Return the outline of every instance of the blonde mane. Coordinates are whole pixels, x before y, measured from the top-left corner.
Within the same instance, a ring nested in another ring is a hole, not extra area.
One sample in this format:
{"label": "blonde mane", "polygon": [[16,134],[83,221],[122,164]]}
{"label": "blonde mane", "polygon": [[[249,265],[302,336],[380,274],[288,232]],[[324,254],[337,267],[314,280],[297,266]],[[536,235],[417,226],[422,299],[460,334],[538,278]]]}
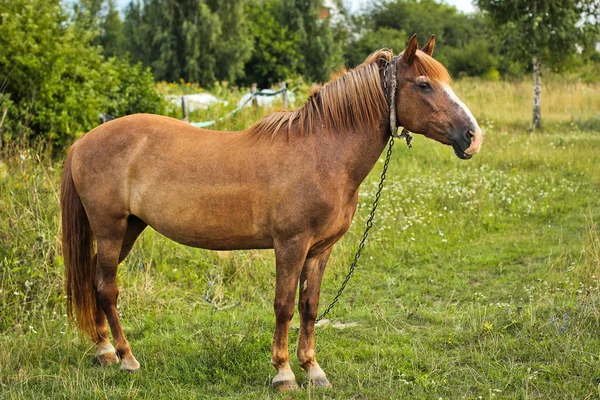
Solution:
{"label": "blonde mane", "polygon": [[[325,128],[340,131],[358,128],[364,130],[372,129],[390,110],[381,84],[380,67],[391,61],[393,57],[392,51],[385,49],[381,49],[370,55],[363,64],[349,71],[342,70],[334,75],[332,80],[321,87],[313,90],[305,104],[296,111],[282,111],[274,112],[264,117],[247,130],[254,135],[274,137],[277,133],[283,130],[289,134],[293,127],[297,129],[300,135],[310,134],[314,121],[320,121]],[[434,81],[450,83],[450,77],[445,67],[437,61],[421,51],[417,51],[413,65],[419,75],[425,75]]]}

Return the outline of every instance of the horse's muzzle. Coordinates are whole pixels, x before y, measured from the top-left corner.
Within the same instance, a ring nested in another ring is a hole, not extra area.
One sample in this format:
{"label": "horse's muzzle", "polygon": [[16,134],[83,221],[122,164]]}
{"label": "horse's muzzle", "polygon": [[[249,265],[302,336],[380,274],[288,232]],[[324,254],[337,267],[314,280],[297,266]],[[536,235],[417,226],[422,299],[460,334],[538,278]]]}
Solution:
{"label": "horse's muzzle", "polygon": [[482,135],[481,131],[478,127],[474,129],[467,129],[463,131],[460,134],[452,135],[451,139],[451,143],[455,153],[459,158],[467,160],[472,158],[472,156],[478,152],[481,146],[482,139]]}
{"label": "horse's muzzle", "polygon": [[475,155],[480,150],[483,139],[483,134],[480,128],[478,126],[473,130],[469,130],[467,134],[471,137],[471,143],[469,147],[465,150],[465,153],[471,156]]}

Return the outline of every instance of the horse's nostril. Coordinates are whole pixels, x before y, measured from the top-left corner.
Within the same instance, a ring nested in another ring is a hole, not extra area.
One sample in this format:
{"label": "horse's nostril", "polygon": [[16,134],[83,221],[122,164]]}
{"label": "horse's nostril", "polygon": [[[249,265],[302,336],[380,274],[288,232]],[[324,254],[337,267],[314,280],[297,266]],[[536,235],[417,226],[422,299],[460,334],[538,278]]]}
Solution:
{"label": "horse's nostril", "polygon": [[471,130],[466,130],[463,134],[463,136],[467,143],[471,144],[475,136],[474,132]]}

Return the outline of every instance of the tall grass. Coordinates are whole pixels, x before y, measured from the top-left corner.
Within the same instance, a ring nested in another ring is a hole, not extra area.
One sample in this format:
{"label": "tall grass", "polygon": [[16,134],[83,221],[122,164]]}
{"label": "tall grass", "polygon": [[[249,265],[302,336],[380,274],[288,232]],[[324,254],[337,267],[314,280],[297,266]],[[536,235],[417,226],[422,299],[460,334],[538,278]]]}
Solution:
{"label": "tall grass", "polygon": [[[462,79],[454,84],[456,93],[471,109],[475,116],[485,124],[494,123],[503,126],[508,125],[522,127],[529,127],[532,119],[533,95],[533,82],[528,79],[522,81],[512,82],[507,81],[495,82],[485,81],[478,79]],[[551,126],[559,124],[573,123],[583,128],[592,128],[600,131],[600,83],[586,83],[558,77],[554,77],[544,82],[542,88],[542,99],[541,103],[543,123],[547,126]],[[588,126],[591,122],[593,126]]]}
{"label": "tall grass", "polygon": [[[301,392],[282,397],[270,389],[270,348],[273,326],[274,265],[272,251],[213,252],[176,245],[148,228],[119,269],[119,309],[126,334],[143,369],[137,374],[124,374],[117,368],[102,368],[93,361],[93,346],[67,324],[63,295],[63,264],[59,254],[57,194],[61,164],[35,149],[13,149],[5,152],[0,163],[0,398],[310,398],[316,395],[328,398],[594,398],[599,396],[600,262],[599,224],[600,218],[600,136],[595,124],[581,126],[575,122],[593,120],[596,86],[550,81],[546,92],[545,132],[530,135],[526,128],[530,116],[529,85],[463,80],[454,83],[457,93],[484,123],[485,139],[481,154],[467,162],[456,159],[451,149],[419,136],[410,151],[398,141],[373,230],[354,278],[329,318],[352,325],[331,324],[317,329],[318,359],[335,387],[326,393],[305,386]],[[321,307],[333,298],[343,278],[364,227],[381,168],[381,161],[362,186],[359,208],[349,234],[335,247],[323,284]],[[242,130],[268,110],[245,110],[217,128]],[[225,114],[242,93],[218,88],[230,104],[197,113],[199,119]],[[292,359],[298,330],[291,329]],[[302,372],[294,367],[302,384]]]}

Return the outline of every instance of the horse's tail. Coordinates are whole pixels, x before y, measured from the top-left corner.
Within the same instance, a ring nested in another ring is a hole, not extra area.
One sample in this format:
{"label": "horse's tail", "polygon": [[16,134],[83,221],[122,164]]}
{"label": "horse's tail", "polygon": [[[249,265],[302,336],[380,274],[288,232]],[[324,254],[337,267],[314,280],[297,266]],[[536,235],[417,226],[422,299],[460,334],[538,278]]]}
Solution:
{"label": "horse's tail", "polygon": [[94,236],[85,210],[75,187],[72,175],[72,159],[73,149],[72,147],[66,157],[61,186],[62,239],[62,250],[65,267],[66,281],[67,312],[70,318],[75,320],[80,330],[90,335],[93,340],[97,340],[97,333],[95,319],[97,305],[94,284],[95,275],[94,254]]}

